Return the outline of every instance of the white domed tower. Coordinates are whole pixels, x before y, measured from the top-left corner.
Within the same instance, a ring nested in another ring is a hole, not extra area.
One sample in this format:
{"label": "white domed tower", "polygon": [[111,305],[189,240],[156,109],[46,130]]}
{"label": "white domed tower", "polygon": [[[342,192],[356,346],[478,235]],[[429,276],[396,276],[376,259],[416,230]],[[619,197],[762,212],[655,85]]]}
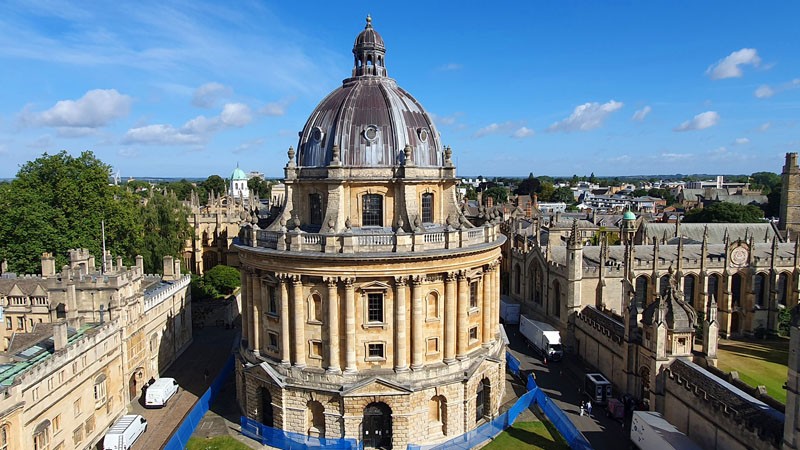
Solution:
{"label": "white domed tower", "polygon": [[249,199],[249,190],[247,184],[248,179],[246,173],[237,166],[233,172],[229,181],[229,190],[228,194],[235,199]]}
{"label": "white domed tower", "polygon": [[324,99],[311,114],[300,135],[297,152],[290,147],[285,172],[286,202],[274,222],[262,229],[248,224],[242,230],[238,249],[241,260],[243,335],[237,378],[239,401],[247,416],[288,431],[330,438],[356,438],[373,447],[404,449],[408,443],[428,444],[467,432],[497,414],[504,388],[505,348],[499,334],[500,245],[506,240],[499,231],[499,212],[487,211],[485,224],[476,227],[463,216],[456,200],[457,179],[449,148],[444,148],[433,122],[420,103],[387,76],[385,44],[368,17],[365,29],[355,38],[353,75]]}

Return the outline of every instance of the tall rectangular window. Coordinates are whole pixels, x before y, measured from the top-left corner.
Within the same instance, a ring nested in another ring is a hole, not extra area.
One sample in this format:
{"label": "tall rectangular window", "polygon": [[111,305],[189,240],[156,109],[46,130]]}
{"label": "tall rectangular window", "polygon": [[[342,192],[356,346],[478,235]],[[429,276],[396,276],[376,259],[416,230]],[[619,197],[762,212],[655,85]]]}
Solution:
{"label": "tall rectangular window", "polygon": [[379,293],[368,293],[367,310],[368,308],[367,314],[368,322],[384,322],[383,299],[383,294]]}
{"label": "tall rectangular window", "polygon": [[268,314],[278,314],[278,304],[276,294],[276,290],[275,286],[267,286],[268,300],[269,298],[268,305]]}
{"label": "tall rectangular window", "polygon": [[470,308],[477,308],[478,306],[478,282],[476,281],[471,283],[470,284]]}
{"label": "tall rectangular window", "polygon": [[378,194],[366,194],[362,196],[362,226],[383,226],[383,197]]}
{"label": "tall rectangular window", "polygon": [[433,208],[433,199],[434,195],[431,193],[426,193],[422,195],[422,223],[431,223],[434,221]]}
{"label": "tall rectangular window", "polygon": [[322,196],[319,194],[315,193],[309,195],[310,221],[311,225],[321,226],[323,219]]}

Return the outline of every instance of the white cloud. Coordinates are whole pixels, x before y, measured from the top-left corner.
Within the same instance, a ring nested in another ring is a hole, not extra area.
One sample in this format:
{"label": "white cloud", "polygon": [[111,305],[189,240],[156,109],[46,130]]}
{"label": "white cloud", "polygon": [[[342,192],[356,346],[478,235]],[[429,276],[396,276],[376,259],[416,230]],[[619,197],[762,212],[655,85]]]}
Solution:
{"label": "white cloud", "polygon": [[535,131],[524,126],[518,129],[510,136],[516,139],[521,139],[529,137],[534,135]]}
{"label": "white cloud", "polygon": [[245,152],[262,147],[265,141],[264,137],[246,141],[240,144],[237,148],[233,150],[233,153],[241,153]]}
{"label": "white cloud", "polygon": [[214,108],[221,99],[229,98],[232,94],[232,89],[216,82],[212,82],[201,85],[193,92],[192,105],[202,108]]}
{"label": "white cloud", "polygon": [[456,112],[448,116],[442,116],[432,113],[430,115],[435,124],[445,126],[449,126],[456,125],[457,121],[458,121],[459,117],[463,116],[463,112]]}
{"label": "white cloud", "polygon": [[758,87],[754,93],[754,96],[762,99],[771,97],[776,94],[789,90],[797,88],[800,88],[800,78],[797,78],[785,83],[779,85],[774,87],[767,85],[762,85]]}
{"label": "white cloud", "polygon": [[132,143],[163,145],[198,145],[204,143],[205,139],[203,135],[189,133],[176,129],[170,125],[160,124],[155,124],[131,129],[127,131],[122,141],[125,144],[134,144]]}
{"label": "white cloud", "polygon": [[675,131],[682,132],[682,131],[701,130],[717,125],[719,121],[720,117],[718,113],[714,111],[708,111],[699,114],[690,120],[684,122],[673,130]]}
{"label": "white cloud", "polygon": [[623,107],[623,103],[611,100],[603,104],[600,104],[596,102],[583,104],[576,107],[571,115],[567,118],[561,121],[554,123],[546,130],[550,132],[562,131],[566,132],[579,131],[586,131],[599,128],[611,113],[615,112]]}
{"label": "white cloud", "polygon": [[240,103],[230,103],[225,105],[220,115],[220,120],[224,125],[239,128],[249,124],[252,120],[252,114],[250,109],[247,105]]}
{"label": "white cloud", "polygon": [[127,158],[134,158],[139,156],[139,152],[138,149],[127,147],[121,147],[117,152],[117,153],[120,157]]}
{"label": "white cloud", "polygon": [[88,136],[98,134],[98,128],[84,127],[59,127],[56,129],[58,137],[71,138],[75,138]]}
{"label": "white cloud", "polygon": [[34,125],[54,127],[98,128],[106,125],[118,118],[126,116],[129,112],[132,101],[129,96],[121,94],[114,89],[103,90],[98,89],[88,91],[84,96],[77,100],[61,100],[48,110],[38,113],[27,111],[23,111],[20,116],[22,122]]}
{"label": "white cloud", "polygon": [[219,116],[212,117],[198,116],[188,121],[179,129],[167,124],[158,124],[142,126],[128,130],[122,140],[123,144],[130,144],[137,143],[159,145],[199,145],[208,141],[214,132],[233,127],[240,128],[252,122],[252,113],[248,105],[240,103],[230,103],[225,105]]}
{"label": "white cloud", "polygon": [[648,114],[652,111],[652,108],[648,105],[639,110],[637,110],[634,114],[633,113],[632,120],[641,122],[645,119]]}
{"label": "white cloud", "polygon": [[666,153],[661,153],[657,159],[664,162],[672,162],[683,161],[692,158],[693,154],[683,153],[674,153],[664,152]]}
{"label": "white cloud", "polygon": [[744,48],[734,52],[712,65],[706,70],[706,74],[713,80],[729,78],[737,78],[742,76],[742,70],[740,66],[747,65],[751,65],[756,67],[760,64],[761,60],[757,53],[757,49],[748,48]]}
{"label": "white cloud", "polygon": [[282,116],[286,114],[287,107],[294,101],[290,99],[288,100],[285,99],[280,101],[267,103],[259,110],[259,113],[266,116]]}
{"label": "white cloud", "polygon": [[766,132],[771,126],[772,125],[771,122],[766,122],[762,124],[761,124],[758,129],[761,132]]}
{"label": "white cloud", "polygon": [[745,145],[749,143],[750,143],[750,139],[746,137],[743,137],[735,139],[734,144],[735,145]]}
{"label": "white cloud", "polygon": [[775,92],[774,91],[770,86],[766,85],[761,85],[756,89],[754,93],[755,97],[760,98],[767,98],[773,96]]}

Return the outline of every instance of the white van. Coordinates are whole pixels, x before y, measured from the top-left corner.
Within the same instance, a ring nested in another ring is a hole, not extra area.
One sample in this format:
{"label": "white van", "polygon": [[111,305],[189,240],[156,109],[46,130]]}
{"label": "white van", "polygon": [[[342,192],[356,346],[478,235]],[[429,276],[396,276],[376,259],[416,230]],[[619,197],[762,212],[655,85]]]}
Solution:
{"label": "white van", "polygon": [[161,407],[166,406],[167,402],[174,394],[178,392],[179,387],[177,381],[173,378],[160,378],[147,387],[145,397],[145,407]]}
{"label": "white van", "polygon": [[136,440],[140,436],[146,431],[147,425],[146,419],[140,415],[124,415],[109,429],[104,438],[103,445],[103,450],[128,450]]}

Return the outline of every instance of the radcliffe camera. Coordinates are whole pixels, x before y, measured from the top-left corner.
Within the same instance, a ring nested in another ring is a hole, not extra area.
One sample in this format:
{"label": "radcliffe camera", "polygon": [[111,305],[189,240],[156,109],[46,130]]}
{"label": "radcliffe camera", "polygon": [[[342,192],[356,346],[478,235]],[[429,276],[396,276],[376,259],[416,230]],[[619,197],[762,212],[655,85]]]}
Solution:
{"label": "radcliffe camera", "polygon": [[0,6],[0,57],[3,100],[0,115],[0,306],[0,450],[401,449],[800,450],[800,146],[794,131],[800,105],[795,27],[800,4],[755,8],[719,1],[679,6],[669,3],[475,5],[447,2],[364,5],[254,2],[226,5],[202,0],[190,4],[144,0],[133,5],[13,2]]}

